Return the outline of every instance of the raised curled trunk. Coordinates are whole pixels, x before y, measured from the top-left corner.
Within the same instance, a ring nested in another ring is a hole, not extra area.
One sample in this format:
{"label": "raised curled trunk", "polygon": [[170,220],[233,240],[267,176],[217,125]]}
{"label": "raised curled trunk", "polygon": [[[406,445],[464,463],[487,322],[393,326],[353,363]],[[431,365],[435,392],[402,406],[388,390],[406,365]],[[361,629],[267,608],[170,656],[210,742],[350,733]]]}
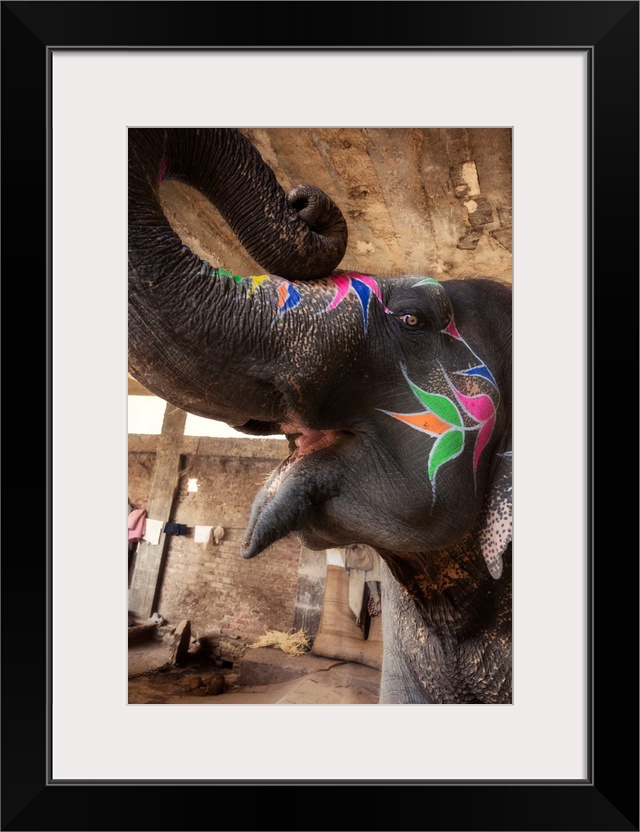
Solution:
{"label": "raised curled trunk", "polygon": [[[176,179],[196,188],[217,207],[247,252],[267,272],[291,279],[304,280],[326,277],[338,266],[346,250],[347,226],[340,210],[325,193],[311,185],[299,185],[287,195],[250,141],[237,130],[212,128],[200,129],[138,129],[129,131],[129,172],[130,232],[140,228],[140,209],[143,204],[155,201],[157,184],[164,179]],[[168,223],[154,211],[156,221],[161,221],[166,232]]]}
{"label": "raised curled trunk", "polygon": [[[264,421],[263,430],[269,430],[277,397],[258,369],[253,379],[250,364],[257,354],[274,357],[275,350],[259,341],[269,338],[280,287],[274,280],[254,291],[257,284],[212,267],[188,249],[173,231],[158,202],[158,187],[161,180],[172,177],[195,187],[217,207],[249,254],[270,274],[294,280],[309,280],[329,276],[343,257],[347,238],[346,224],[339,209],[324,193],[310,184],[298,186],[287,196],[255,148],[239,131],[226,129],[138,129],[129,130],[129,369],[132,375],[153,393],[193,413],[242,425],[248,420]],[[238,369],[246,379],[242,395],[236,388],[235,373]]]}

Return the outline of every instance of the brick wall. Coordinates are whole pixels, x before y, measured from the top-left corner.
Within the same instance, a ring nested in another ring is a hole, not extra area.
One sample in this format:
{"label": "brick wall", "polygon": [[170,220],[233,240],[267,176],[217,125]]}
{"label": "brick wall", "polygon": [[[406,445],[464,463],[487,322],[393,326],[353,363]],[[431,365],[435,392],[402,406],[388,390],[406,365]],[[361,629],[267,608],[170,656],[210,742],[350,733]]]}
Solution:
{"label": "brick wall", "polygon": [[[157,611],[173,625],[189,618],[195,638],[236,639],[245,644],[255,641],[268,629],[290,631],[301,617],[296,613],[301,547],[296,538],[291,536],[279,541],[252,560],[244,560],[239,553],[253,499],[268,475],[287,454],[287,444],[277,440],[180,437],[182,455],[178,490],[173,503],[172,517],[161,519],[187,525],[187,535],[169,536]],[[129,439],[129,490],[131,500],[134,492],[141,502],[148,493],[153,473],[152,461],[158,437],[131,435]],[[206,544],[194,541],[195,525],[223,526],[226,534],[218,545],[212,539]],[[316,623],[322,601],[321,585],[312,602],[316,606],[315,615],[306,618]],[[198,492],[189,492],[189,479],[197,479]],[[305,587],[304,604],[309,604],[308,587]]]}
{"label": "brick wall", "polygon": [[268,629],[287,631],[293,627],[297,590],[300,543],[290,538],[278,542],[256,558],[248,561],[241,558],[240,551],[243,529],[230,529],[220,545],[196,543],[187,537],[177,536],[170,543],[160,598],[159,612],[173,623],[185,618],[191,619],[193,632],[199,637],[209,635],[240,639],[248,643],[256,640]]}

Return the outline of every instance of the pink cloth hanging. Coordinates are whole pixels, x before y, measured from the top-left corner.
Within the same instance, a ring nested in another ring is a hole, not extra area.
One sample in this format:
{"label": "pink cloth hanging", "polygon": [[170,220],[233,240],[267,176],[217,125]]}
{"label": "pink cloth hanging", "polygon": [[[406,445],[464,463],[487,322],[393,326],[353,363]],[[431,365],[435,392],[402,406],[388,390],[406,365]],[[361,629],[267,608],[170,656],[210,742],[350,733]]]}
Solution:
{"label": "pink cloth hanging", "polygon": [[128,540],[129,542],[141,540],[146,530],[146,509],[134,509],[128,516]]}

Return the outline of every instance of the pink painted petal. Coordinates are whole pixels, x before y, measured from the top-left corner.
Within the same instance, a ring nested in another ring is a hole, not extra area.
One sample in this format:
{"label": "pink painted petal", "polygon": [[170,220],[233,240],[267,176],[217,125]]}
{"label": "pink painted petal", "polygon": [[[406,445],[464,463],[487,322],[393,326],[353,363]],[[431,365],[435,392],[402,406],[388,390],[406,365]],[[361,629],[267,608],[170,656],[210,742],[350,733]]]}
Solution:
{"label": "pink painted petal", "polygon": [[[368,286],[377,297],[382,304],[383,302],[380,287],[376,280],[374,280],[372,276],[353,272],[346,273],[351,277],[358,280]],[[388,313],[393,313],[390,309],[383,304],[384,311]]]}
{"label": "pink painted petal", "polygon": [[454,320],[452,319],[445,329],[442,331],[461,341],[463,340],[456,327]]}
{"label": "pink painted petal", "polygon": [[491,437],[495,423],[495,415],[485,423],[481,428],[478,434],[474,451],[474,456],[473,467],[474,471],[477,469],[481,453]]}
{"label": "pink painted petal", "polygon": [[327,311],[333,310],[340,304],[347,294],[351,285],[350,277],[343,275],[335,275],[330,278],[336,285],[338,291],[327,309]]}
{"label": "pink painted petal", "polygon": [[487,394],[482,394],[472,397],[468,397],[456,390],[455,393],[457,398],[470,415],[479,422],[483,423],[490,419],[495,418],[495,408],[492,400]]}

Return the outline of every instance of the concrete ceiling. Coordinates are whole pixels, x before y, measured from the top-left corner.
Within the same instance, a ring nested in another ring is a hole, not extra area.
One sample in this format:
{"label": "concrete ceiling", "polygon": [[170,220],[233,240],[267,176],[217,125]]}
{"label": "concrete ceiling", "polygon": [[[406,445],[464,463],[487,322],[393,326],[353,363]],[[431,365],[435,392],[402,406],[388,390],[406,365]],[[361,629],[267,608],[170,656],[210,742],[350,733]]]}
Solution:
{"label": "concrete ceiling", "polygon": [[[242,130],[259,150],[285,191],[302,182],[314,183],[331,196],[343,212],[349,227],[348,247],[340,268],[385,276],[409,273],[430,275],[440,280],[467,275],[495,276],[510,282],[512,275],[512,172],[511,129],[505,128],[286,128],[272,129],[250,128]],[[227,268],[236,274],[259,274],[262,268],[244,253],[221,215],[193,189],[173,181],[163,181],[159,194],[167,217],[184,242],[213,265]],[[129,376],[129,394],[144,395],[146,390]]]}

